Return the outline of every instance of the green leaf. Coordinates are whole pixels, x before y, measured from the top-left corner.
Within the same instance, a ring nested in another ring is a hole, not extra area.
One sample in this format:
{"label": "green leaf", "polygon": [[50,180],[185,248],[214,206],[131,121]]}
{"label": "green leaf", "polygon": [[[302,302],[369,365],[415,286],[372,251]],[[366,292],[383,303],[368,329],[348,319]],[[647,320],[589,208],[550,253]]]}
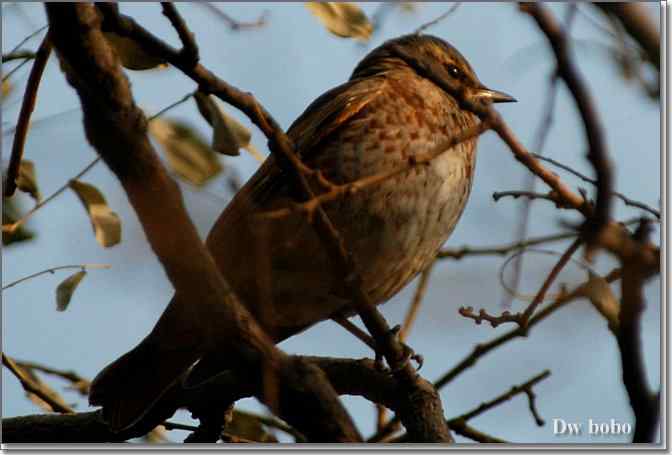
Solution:
{"label": "green leaf", "polygon": [[69,182],[69,186],[77,195],[84,206],[89,216],[98,243],[105,248],[113,246],[117,244],[121,241],[121,223],[117,214],[109,208],[104,197],[100,191],[93,185],[75,180]]}
{"label": "green leaf", "polygon": [[86,274],[86,270],[82,270],[67,278],[59,284],[56,290],[56,309],[61,312],[66,310],[68,307],[72,298],[73,293]]}

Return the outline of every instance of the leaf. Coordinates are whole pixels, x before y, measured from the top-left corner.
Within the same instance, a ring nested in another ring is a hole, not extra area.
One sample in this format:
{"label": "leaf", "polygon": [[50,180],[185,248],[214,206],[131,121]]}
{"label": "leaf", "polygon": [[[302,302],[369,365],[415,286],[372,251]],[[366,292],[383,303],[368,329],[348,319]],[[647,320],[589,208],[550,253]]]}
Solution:
{"label": "leaf", "polygon": [[71,180],[68,185],[78,196],[83,204],[88,214],[92,224],[96,239],[100,245],[106,248],[116,245],[121,241],[121,223],[117,214],[109,208],[104,197],[100,191],[93,185],[75,180]]}
{"label": "leaf", "polygon": [[73,293],[86,274],[86,270],[81,270],[67,278],[59,284],[56,290],[56,309],[61,312],[66,310],[71,300]]}
{"label": "leaf", "polygon": [[5,246],[15,243],[26,241],[32,239],[35,235],[34,233],[26,229],[21,226],[11,231],[3,229],[6,227],[13,225],[20,217],[14,199],[4,199],[2,205],[2,223],[3,227],[2,238],[2,244]]}
{"label": "leaf", "polygon": [[6,80],[2,82],[2,88],[0,100],[4,101],[11,92],[12,90],[12,86],[8,80]]}
{"label": "leaf", "polygon": [[201,186],[222,171],[222,166],[216,154],[190,126],[179,122],[156,118],[149,124],[149,132],[162,146],[170,168],[182,178],[193,185]]}
{"label": "leaf", "polygon": [[109,43],[114,49],[119,57],[121,63],[125,68],[133,70],[144,70],[153,69],[161,66],[165,66],[165,61],[161,59],[148,54],[132,39],[124,37],[112,32],[104,32],[103,34]]}
{"label": "leaf", "polygon": [[18,176],[16,182],[18,189],[28,194],[38,202],[41,198],[41,197],[37,183],[34,164],[32,161],[26,160],[22,160],[20,164]]}
{"label": "leaf", "polygon": [[304,4],[320,21],[330,32],[337,36],[347,38],[354,38],[361,41],[367,41],[370,37],[373,30],[373,27],[364,13],[357,5],[349,2],[308,2]]}
{"label": "leaf", "polygon": [[610,287],[608,282],[602,277],[591,272],[588,273],[589,279],[584,287],[583,295],[590,300],[593,305],[602,316],[607,320],[609,328],[614,332],[618,331],[619,325],[619,320],[620,306]]}
{"label": "leaf", "polygon": [[255,159],[263,161],[263,158],[256,149],[250,142],[252,132],[234,118],[225,113],[221,107],[213,97],[202,92],[198,91],[194,97],[199,111],[204,118],[213,128],[213,135],[212,146],[213,150],[219,153],[231,156],[238,156],[241,148],[247,149]]}

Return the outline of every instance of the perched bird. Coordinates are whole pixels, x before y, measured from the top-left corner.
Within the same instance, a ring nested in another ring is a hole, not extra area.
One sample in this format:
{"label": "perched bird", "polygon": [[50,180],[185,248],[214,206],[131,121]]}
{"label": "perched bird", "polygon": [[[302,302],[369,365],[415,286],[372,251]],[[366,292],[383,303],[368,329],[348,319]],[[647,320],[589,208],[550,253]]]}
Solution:
{"label": "perched bird", "polygon": [[[461,108],[457,100],[427,77],[426,70],[474,104],[516,101],[508,95],[484,87],[467,61],[453,46],[435,36],[409,35],[388,41],[368,54],[356,67],[349,81],[319,96],[292,125],[288,132],[302,161],[337,185],[393,170],[480,122],[477,116]],[[209,235],[206,243],[219,269],[243,303],[275,342],[279,342],[325,319],[353,315],[353,305],[332,262],[305,213],[294,211],[283,217],[268,219],[258,215],[290,206],[300,194],[292,176],[285,173],[271,155],[220,215]],[[374,186],[324,203],[324,208],[345,242],[362,278],[363,289],[375,305],[386,302],[431,263],[459,220],[472,187],[477,141],[476,137],[447,150],[426,166],[415,166]],[[150,335],[134,349],[103,370],[92,384],[91,403],[103,405],[112,429],[120,430],[136,423],[168,387],[198,359],[202,365],[217,357],[199,351],[190,342],[198,325],[181,319],[168,308]],[[326,191],[317,179],[309,179],[316,195]],[[408,55],[424,66],[423,75],[405,59]]]}

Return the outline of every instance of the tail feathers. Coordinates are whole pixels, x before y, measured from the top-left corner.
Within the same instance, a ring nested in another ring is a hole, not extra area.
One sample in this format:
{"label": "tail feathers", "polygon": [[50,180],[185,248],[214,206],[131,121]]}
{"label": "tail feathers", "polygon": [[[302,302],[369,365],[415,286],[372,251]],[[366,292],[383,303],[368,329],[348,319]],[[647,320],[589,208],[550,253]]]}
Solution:
{"label": "tail feathers", "polygon": [[103,405],[103,416],[113,432],[121,432],[137,424],[192,364],[198,360],[199,355],[197,350],[187,348],[178,350],[155,343],[146,338],[138,346],[103,369],[92,382],[89,399],[91,405]]}

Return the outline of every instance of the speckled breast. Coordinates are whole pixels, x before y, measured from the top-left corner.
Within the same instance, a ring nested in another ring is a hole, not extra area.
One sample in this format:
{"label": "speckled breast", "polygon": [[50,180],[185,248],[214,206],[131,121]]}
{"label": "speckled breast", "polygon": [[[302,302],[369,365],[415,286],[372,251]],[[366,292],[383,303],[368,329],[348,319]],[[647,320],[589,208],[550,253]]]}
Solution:
{"label": "speckled breast", "polygon": [[[476,139],[455,146],[436,158],[428,165],[417,165],[404,172],[328,206],[327,212],[336,223],[354,257],[364,281],[365,290],[376,304],[383,303],[397,292],[429,264],[453,230],[464,208],[470,191],[475,161]],[[425,79],[403,77],[404,83],[390,75],[387,80],[390,87],[348,122],[348,127],[332,137],[321,154],[317,166],[325,170],[329,178],[339,183],[348,182],[388,171],[408,163],[411,156],[419,156],[433,150],[438,143],[479,121],[474,116],[459,109],[454,100]]]}

